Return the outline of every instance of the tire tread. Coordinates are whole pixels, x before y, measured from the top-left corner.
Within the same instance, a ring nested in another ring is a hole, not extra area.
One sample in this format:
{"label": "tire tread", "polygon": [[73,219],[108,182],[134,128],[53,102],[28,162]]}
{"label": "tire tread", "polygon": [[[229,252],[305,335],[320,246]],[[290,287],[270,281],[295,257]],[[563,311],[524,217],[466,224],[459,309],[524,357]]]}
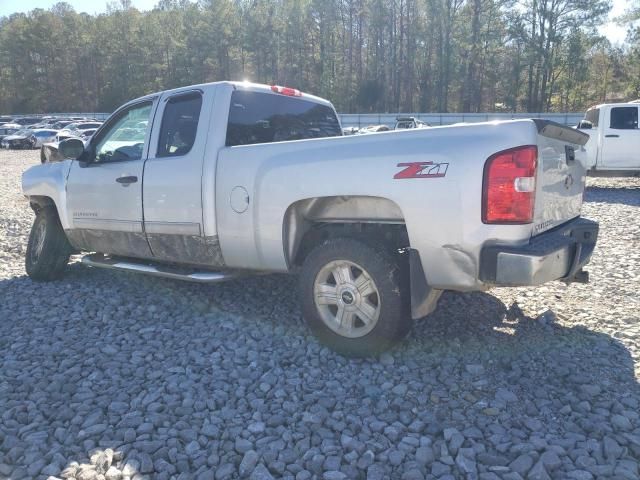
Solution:
{"label": "tire tread", "polygon": [[[63,229],[55,209],[51,207],[45,207],[37,212],[28,243],[25,261],[25,269],[30,278],[36,281],[51,281],[60,278],[69,260],[71,252],[71,248]],[[41,221],[46,221],[47,225],[45,233],[45,241],[41,255],[36,264],[32,263],[30,252],[34,240],[33,237],[36,225]]]}

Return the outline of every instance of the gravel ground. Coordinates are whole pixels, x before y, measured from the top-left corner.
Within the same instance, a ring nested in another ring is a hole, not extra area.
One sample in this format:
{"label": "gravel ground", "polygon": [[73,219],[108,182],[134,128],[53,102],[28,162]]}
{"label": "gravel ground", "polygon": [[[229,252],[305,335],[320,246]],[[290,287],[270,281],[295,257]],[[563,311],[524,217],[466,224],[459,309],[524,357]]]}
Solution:
{"label": "gravel ground", "polygon": [[370,360],[347,360],[320,346],[303,325],[295,294],[295,278],[270,275],[211,287],[71,266],[63,281],[35,285],[24,275],[23,260],[32,215],[19,190],[21,171],[38,162],[38,152],[1,152],[0,166],[0,478],[151,479],[365,479],[546,479],[639,478],[640,444],[640,297],[640,179],[590,179],[583,214],[600,222],[602,234],[591,266],[592,284],[565,286],[557,282],[540,288],[507,289],[475,294],[445,293],[435,314],[416,326],[411,336],[392,352]]}

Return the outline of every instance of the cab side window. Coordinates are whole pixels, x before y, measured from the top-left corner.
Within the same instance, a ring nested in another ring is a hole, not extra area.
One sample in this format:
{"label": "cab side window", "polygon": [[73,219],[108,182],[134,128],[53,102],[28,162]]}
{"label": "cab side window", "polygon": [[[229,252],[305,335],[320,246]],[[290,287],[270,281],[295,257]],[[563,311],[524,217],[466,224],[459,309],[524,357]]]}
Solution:
{"label": "cab side window", "polygon": [[638,107],[615,107],[611,109],[611,121],[610,128],[615,129],[624,129],[626,130],[638,128]]}
{"label": "cab side window", "polygon": [[186,94],[178,95],[173,97],[168,100],[164,110],[159,139],[157,157],[169,157],[186,155],[192,148],[195,141],[200,113],[202,104],[202,96],[198,91]]}
{"label": "cab side window", "polygon": [[598,128],[599,118],[599,109],[595,108],[591,109],[586,112],[585,119],[590,122],[594,128]]}
{"label": "cab side window", "polygon": [[147,128],[152,108],[152,101],[140,103],[130,107],[120,113],[111,121],[109,126],[102,132],[95,145],[95,153],[96,161],[101,162],[130,161],[141,160],[147,132]]}

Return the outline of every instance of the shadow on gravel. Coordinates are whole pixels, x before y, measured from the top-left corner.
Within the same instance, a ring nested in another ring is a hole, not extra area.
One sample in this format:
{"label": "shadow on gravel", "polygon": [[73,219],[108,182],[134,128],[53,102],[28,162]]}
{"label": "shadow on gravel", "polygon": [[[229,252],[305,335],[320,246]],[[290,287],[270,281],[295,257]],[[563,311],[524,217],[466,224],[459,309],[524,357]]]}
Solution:
{"label": "shadow on gravel", "polygon": [[584,201],[586,202],[605,203],[611,203],[624,204],[632,206],[640,206],[640,186],[636,187],[612,187],[590,186],[586,190]]}
{"label": "shadow on gravel", "polygon": [[[575,478],[567,474],[585,457],[580,467],[600,476],[635,478],[640,451],[639,391],[630,354],[622,344],[607,335],[579,327],[567,328],[555,322],[552,311],[539,320],[525,316],[516,305],[506,306],[493,295],[445,293],[435,313],[418,323],[403,344],[377,359],[349,360],[321,347],[300,320],[295,277],[276,275],[248,278],[214,286],[193,285],[154,278],[93,270],[74,264],[63,281],[38,285],[23,277],[0,281],[0,478],[44,478],[71,466],[75,473],[69,478],[91,478],[112,468],[110,479],[140,471],[137,478],[167,479],[182,472],[185,478],[236,478],[243,468],[268,469],[276,479],[305,469],[321,478],[324,471],[339,470],[350,479],[365,478],[368,466],[375,462],[389,478],[399,478],[411,467],[426,475],[437,469],[457,476],[464,472],[487,472],[488,465],[506,467],[517,457],[529,456],[532,465],[547,450],[562,456],[548,469],[553,478]],[[87,463],[83,473],[73,462]],[[360,463],[369,449],[373,454]],[[423,448],[419,463],[417,447]]]}

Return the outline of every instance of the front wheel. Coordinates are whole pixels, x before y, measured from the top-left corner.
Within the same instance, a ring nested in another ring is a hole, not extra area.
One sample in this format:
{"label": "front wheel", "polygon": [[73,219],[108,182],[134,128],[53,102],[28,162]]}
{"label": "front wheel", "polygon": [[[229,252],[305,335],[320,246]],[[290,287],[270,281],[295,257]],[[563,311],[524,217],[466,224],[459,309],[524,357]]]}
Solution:
{"label": "front wheel", "polygon": [[67,264],[72,251],[58,217],[56,210],[50,207],[40,209],[36,214],[36,217],[30,233],[26,254],[25,263],[26,271],[30,278],[37,281],[51,281],[61,276]]}
{"label": "front wheel", "polygon": [[343,355],[358,357],[374,355],[388,349],[407,334],[412,324],[409,309],[409,298],[408,277],[400,259],[384,249],[350,238],[337,238],[326,241],[310,252],[303,264],[300,281],[303,314],[310,328],[323,344]]}

